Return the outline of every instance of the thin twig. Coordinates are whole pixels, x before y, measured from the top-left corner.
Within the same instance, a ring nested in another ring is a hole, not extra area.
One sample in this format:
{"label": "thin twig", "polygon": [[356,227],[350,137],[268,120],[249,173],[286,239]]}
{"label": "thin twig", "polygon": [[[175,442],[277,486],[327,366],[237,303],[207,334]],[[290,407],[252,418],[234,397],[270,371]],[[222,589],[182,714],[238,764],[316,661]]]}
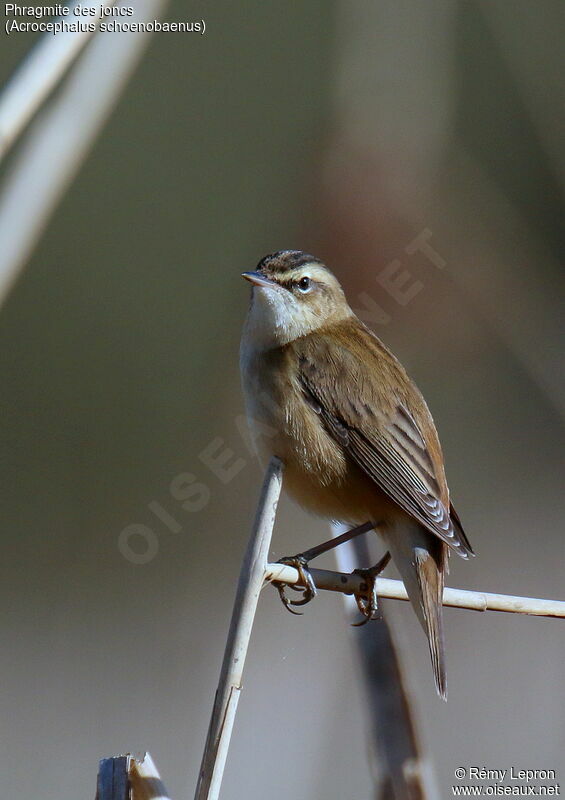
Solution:
{"label": "thin twig", "polygon": [[[0,202],[0,305],[4,299],[30,255],[62,196],[78,171],[97,135],[113,108],[143,52],[151,34],[143,32],[97,33],[89,48],[77,64],[60,93],[36,121],[4,187]],[[166,4],[166,0],[135,0],[136,22],[149,22],[159,17]]]}
{"label": "thin twig", "polygon": [[[0,161],[26,125],[61,79],[71,64],[94,34],[91,30],[70,32],[64,30],[55,35],[48,33],[41,39],[11,78],[0,96]],[[97,23],[102,18],[101,8],[115,5],[115,0],[103,0],[96,4],[97,14],[87,19],[89,23]],[[84,17],[77,17],[72,13],[78,2],[70,6],[69,15],[54,22],[86,21]]]}
{"label": "thin twig", "polygon": [[267,568],[267,560],[282,483],[282,464],[279,459],[273,457],[267,471],[252,533],[241,569],[239,581],[221,673],[217,690],[195,796],[195,800],[217,800],[219,793],[242,683],[242,675],[258,601]]}
{"label": "thin twig", "polygon": [[[445,587],[443,599],[444,606],[480,611],[488,610],[551,617],[565,618],[565,601],[552,600],[472,591]],[[348,594],[359,594],[363,596],[367,595],[367,588],[363,576],[318,569],[310,569],[316,588]],[[292,585],[301,585],[298,571],[294,567],[284,564],[272,563],[267,565],[266,582],[278,581]],[[377,592],[380,597],[407,601],[408,597],[403,583],[397,579],[377,578]]]}

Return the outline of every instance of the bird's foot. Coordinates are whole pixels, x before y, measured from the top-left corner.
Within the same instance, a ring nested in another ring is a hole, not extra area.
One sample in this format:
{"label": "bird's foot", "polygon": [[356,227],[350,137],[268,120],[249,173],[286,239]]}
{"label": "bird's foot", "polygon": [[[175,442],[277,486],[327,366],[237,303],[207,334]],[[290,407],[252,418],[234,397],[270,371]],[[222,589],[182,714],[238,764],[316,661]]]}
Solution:
{"label": "bird's foot", "polygon": [[[287,610],[291,613],[297,615],[301,615],[301,612],[294,611],[291,606],[301,606],[310,602],[317,595],[317,590],[311,574],[308,568],[308,561],[304,554],[298,554],[294,556],[281,558],[277,563],[288,565],[296,568],[299,574],[301,585],[290,585],[283,582],[275,581],[273,583],[279,593],[280,599]],[[286,592],[287,586],[296,591],[302,591],[302,599],[292,600],[287,597]]]}
{"label": "bird's foot", "polygon": [[389,563],[391,557],[388,551],[375,565],[367,569],[355,569],[353,573],[361,576],[366,582],[367,597],[355,594],[357,605],[364,619],[357,623],[351,623],[356,627],[361,626],[372,620],[380,618],[376,588],[376,579]]}
{"label": "bird's foot", "polygon": [[[307,564],[315,558],[358,536],[371,530],[375,527],[375,523],[369,521],[357,527],[297,555],[280,559],[278,563],[289,565],[295,567],[299,573],[301,586],[297,586],[286,584],[280,581],[272,581],[273,585],[277,588],[280,598],[287,610],[294,614],[301,615],[290,607],[304,605],[311,601],[317,594],[317,590]],[[299,600],[290,600],[285,593],[287,586],[296,591],[302,591],[303,597]]]}

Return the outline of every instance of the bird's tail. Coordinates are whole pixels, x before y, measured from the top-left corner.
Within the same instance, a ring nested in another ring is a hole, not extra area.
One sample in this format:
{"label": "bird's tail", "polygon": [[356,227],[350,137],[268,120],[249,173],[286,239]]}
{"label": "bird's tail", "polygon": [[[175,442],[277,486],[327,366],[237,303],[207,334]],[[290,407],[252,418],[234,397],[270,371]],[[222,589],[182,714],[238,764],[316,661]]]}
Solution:
{"label": "bird's tail", "polygon": [[444,583],[444,575],[447,569],[448,549],[444,543],[421,527],[412,524],[409,530],[393,530],[385,537],[394,562],[402,578],[414,609],[427,636],[437,692],[442,699],[447,700],[447,687],[443,625],[442,602]]}

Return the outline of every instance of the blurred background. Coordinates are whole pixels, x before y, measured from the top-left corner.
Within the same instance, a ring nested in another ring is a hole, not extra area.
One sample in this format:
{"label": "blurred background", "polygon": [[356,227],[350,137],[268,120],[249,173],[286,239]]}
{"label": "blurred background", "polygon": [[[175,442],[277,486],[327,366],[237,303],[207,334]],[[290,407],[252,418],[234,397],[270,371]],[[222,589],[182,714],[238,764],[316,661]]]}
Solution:
{"label": "blurred background", "polygon": [[[171,0],[167,20],[206,19],[206,35],[158,34],[0,314],[0,353],[3,519],[1,562],[0,761],[4,796],[68,799],[93,796],[99,757],[150,749],[174,798],[193,796],[240,565],[262,477],[243,435],[237,349],[249,291],[239,275],[267,252],[287,247],[312,251],[336,270],[353,305],[401,359],[428,400],[443,442],[452,497],[479,557],[469,564],[452,559],[451,586],[564,600],[563,476],[565,381],[562,368],[563,326],[564,49],[565,9],[561,0],[353,2],[188,3]],[[260,601],[222,798],[370,798],[372,790],[367,760],[366,718],[341,598],[323,595],[294,619],[268,589]],[[445,613],[450,694],[447,706],[435,696],[425,639],[408,605],[389,602],[386,609],[396,634],[422,740],[441,799],[450,796],[456,767],[565,769],[565,638],[561,621],[449,609]],[[328,538],[328,526],[282,500],[273,543],[273,560]],[[4,84],[36,39],[31,33],[1,39],[0,84]],[[210,457],[228,450],[229,477],[210,468]]]}

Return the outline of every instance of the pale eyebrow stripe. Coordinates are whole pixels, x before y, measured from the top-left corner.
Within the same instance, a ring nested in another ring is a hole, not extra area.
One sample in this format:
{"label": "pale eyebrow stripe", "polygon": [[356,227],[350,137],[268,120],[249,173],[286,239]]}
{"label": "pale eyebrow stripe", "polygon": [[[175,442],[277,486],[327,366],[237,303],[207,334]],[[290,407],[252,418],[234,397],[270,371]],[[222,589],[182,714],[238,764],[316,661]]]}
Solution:
{"label": "pale eyebrow stripe", "polygon": [[313,280],[320,280],[325,271],[321,264],[318,262],[311,261],[297,267],[289,269],[281,273],[275,273],[275,276],[281,283],[299,280],[297,273],[300,269],[300,273],[307,274]]}

